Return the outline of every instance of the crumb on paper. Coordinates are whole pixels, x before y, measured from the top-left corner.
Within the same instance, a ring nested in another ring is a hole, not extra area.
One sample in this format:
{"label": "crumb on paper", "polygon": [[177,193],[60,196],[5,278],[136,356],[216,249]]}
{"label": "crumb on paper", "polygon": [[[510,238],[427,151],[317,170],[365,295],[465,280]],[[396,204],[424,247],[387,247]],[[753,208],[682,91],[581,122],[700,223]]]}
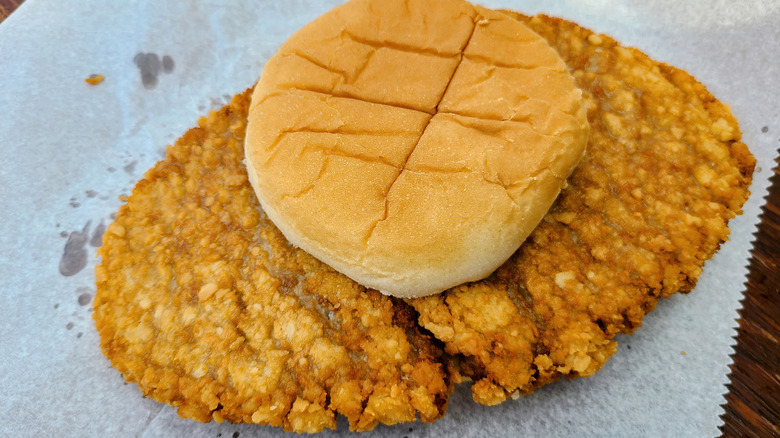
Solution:
{"label": "crumb on paper", "polygon": [[85,82],[91,85],[97,85],[104,81],[104,76],[100,74],[92,74],[87,78],[86,77]]}
{"label": "crumb on paper", "polygon": [[682,355],[686,355],[687,354],[686,351],[682,350],[681,353]]}

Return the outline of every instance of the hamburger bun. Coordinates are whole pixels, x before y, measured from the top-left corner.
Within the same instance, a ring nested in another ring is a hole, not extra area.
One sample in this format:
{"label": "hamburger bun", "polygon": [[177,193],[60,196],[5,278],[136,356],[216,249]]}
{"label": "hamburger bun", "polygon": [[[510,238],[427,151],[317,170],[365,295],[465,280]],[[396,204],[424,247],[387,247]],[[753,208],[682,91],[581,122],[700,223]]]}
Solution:
{"label": "hamburger bun", "polygon": [[263,209],[289,241],[364,286],[398,297],[421,297],[488,276],[516,250],[549,209],[584,152],[589,132],[581,93],[560,57],[543,39],[520,22],[501,13],[457,0],[353,0],[327,13],[292,36],[268,62],[252,96],[245,145],[247,172]]}

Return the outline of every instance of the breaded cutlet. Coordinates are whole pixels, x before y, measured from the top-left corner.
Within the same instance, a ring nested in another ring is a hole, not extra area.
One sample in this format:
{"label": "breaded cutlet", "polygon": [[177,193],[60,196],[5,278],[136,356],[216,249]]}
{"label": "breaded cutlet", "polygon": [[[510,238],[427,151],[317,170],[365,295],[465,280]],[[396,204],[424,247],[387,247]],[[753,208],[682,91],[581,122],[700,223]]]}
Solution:
{"label": "breaded cutlet", "polygon": [[261,211],[243,166],[243,143],[250,90],[234,97],[229,105],[211,114],[169,148],[165,159],[147,172],[105,233],[96,274],[98,291],[94,303],[94,317],[104,353],[128,381],[137,383],[144,395],[176,407],[180,416],[201,421],[224,421],[268,424],[299,432],[314,432],[336,427],[336,413],[346,416],[354,430],[371,430],[376,424],[434,420],[443,415],[452,385],[439,348],[413,324],[415,312],[403,302],[362,288],[301,250],[292,247]]}
{"label": "breaded cutlet", "polygon": [[728,234],[727,221],[738,213],[747,196],[754,160],[743,143],[734,116],[691,76],[562,19],[516,16],[549,41],[563,57],[586,96],[592,133],[587,152],[556,204],[518,252],[489,278],[422,299],[398,301],[365,289],[285,241],[258,206],[243,165],[242,143],[247,114],[248,92],[235,97],[229,106],[208,116],[167,150],[167,157],[146,174],[108,228],[100,254],[94,317],[104,353],[128,381],[136,382],[145,395],[177,407],[180,416],[193,419],[271,424],[288,430],[312,432],[335,427],[335,414],[345,415],[355,430],[421,418],[430,422],[443,415],[453,380],[471,377],[474,399],[492,405],[560,378],[591,375],[616,351],[615,334],[632,332],[660,298],[693,288],[702,268]]}
{"label": "breaded cutlet", "polygon": [[446,352],[461,357],[461,372],[475,381],[471,391],[476,402],[491,405],[559,379],[593,375],[616,350],[615,334],[633,332],[661,297],[692,290],[703,266],[728,236],[727,222],[739,212],[747,197],[755,160],[740,139],[739,125],[728,109],[686,72],[650,59],[640,51],[620,46],[612,38],[594,33],[566,20],[543,16],[532,18],[508,11],[546,39],[563,58],[584,93],[591,133],[586,155],[569,180],[569,184],[538,227],[514,256],[486,280],[453,288],[443,294],[409,301],[420,313],[419,323],[445,343]]}

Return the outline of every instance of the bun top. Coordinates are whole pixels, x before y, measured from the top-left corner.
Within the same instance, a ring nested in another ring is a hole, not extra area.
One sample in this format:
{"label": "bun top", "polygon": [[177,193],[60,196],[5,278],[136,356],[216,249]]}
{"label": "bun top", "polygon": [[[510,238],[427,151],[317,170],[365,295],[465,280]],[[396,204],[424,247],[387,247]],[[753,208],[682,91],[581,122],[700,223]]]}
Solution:
{"label": "bun top", "polygon": [[328,12],[293,35],[268,62],[252,96],[245,146],[248,174],[264,210],[288,240],[363,285],[400,298],[434,294],[461,283],[486,277],[513,253],[546,213],[584,152],[589,130],[580,92],[557,53],[531,29],[504,14],[457,0],[353,0]]}

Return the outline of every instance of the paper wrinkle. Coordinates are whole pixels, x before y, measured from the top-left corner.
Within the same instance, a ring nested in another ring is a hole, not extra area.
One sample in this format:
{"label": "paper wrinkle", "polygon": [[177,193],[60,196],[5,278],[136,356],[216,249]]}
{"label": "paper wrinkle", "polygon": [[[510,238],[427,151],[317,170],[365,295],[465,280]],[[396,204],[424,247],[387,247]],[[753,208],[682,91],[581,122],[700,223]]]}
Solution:
{"label": "paper wrinkle", "polygon": [[162,404],[158,404],[157,409],[152,413],[148,417],[144,426],[139,432],[139,436],[145,436],[147,431],[148,431],[154,421],[159,417],[165,406]]}
{"label": "paper wrinkle", "polygon": [[[228,97],[253,85],[266,61],[291,33],[340,2],[332,0],[178,2],[171,0],[121,2],[28,0],[0,26],[0,77],[4,78],[0,102],[0,141],[6,154],[0,165],[0,205],[4,206],[0,226],[0,272],[4,273],[0,297],[0,389],[0,435],[165,436],[259,436],[288,437],[287,433],[271,427],[193,422],[177,418],[175,409],[144,399],[135,385],[122,385],[120,376],[102,356],[88,306],[78,304],[78,288],[94,288],[95,249],[87,244],[88,266],[69,278],[57,272],[68,232],[81,230],[88,221],[108,223],[120,204],[116,197],[126,192],[159,157],[160,151]],[[738,217],[731,221],[732,237],[707,264],[694,292],[662,300],[632,336],[618,336],[618,352],[592,377],[556,383],[518,400],[490,408],[475,404],[464,384],[451,397],[447,414],[437,422],[380,427],[361,436],[437,435],[530,436],[719,436],[721,408],[752,241],[778,151],[780,117],[774,100],[780,68],[780,3],[769,1],[734,2],[715,0],[626,2],[618,0],[483,0],[482,5],[559,16],[636,47],[653,58],[687,70],[733,110],[740,123],[744,141],[758,159],[751,196]],[[132,56],[140,52],[171,56],[176,64],[172,73],[159,75],[156,89],[145,90]],[[105,81],[94,87],[82,81],[92,73],[104,74]],[[130,173],[122,169],[134,160],[138,163]],[[94,189],[100,196],[86,198],[85,191]],[[322,437],[338,436],[339,432],[325,432]],[[68,205],[74,196],[81,206]]]}

